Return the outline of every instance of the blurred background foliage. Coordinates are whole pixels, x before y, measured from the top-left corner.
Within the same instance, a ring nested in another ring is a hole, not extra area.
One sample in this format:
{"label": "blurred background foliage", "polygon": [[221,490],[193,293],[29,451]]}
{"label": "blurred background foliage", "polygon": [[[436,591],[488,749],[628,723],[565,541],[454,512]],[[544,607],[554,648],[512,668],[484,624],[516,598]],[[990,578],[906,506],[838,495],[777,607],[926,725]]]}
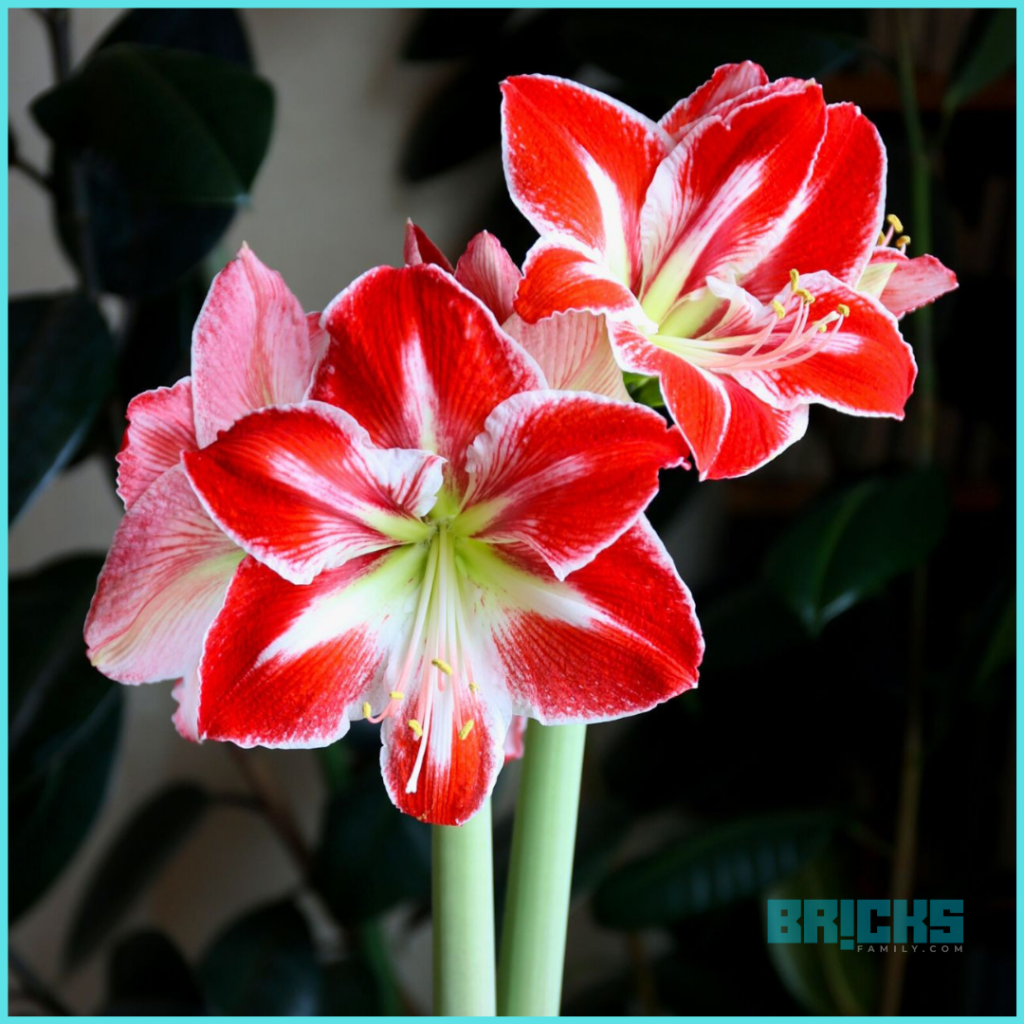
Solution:
{"label": "blurred background foliage", "polygon": [[[1015,131],[1014,11],[979,11],[962,18],[956,47],[934,48],[948,12],[829,11],[734,11],[723,33],[721,11],[426,11],[395,60],[445,62],[451,75],[434,95],[414,99],[397,174],[421,182],[488,152],[494,201],[467,214],[463,238],[486,226],[520,259],[534,237],[507,197],[500,174],[498,80],[511,73],[542,72],[580,79],[656,117],[724,62],[755,59],[772,75],[818,76],[830,101],[858,101],[888,144],[890,204],[915,238],[958,272],[961,290],[903,324],[923,370],[904,425],[816,413],[810,436],[785,457],[749,479],[697,486],[695,474],[669,474],[649,513],[693,587],[708,644],[699,690],[644,716],[590,730],[577,855],[566,1014],[1013,1013],[1015,1005],[1015,578],[1015,396],[1013,339]],[[9,171],[30,176],[51,197],[55,238],[79,273],[75,291],[14,297],[9,306],[11,521],[60,471],[95,452],[113,469],[129,398],[187,373],[190,333],[212,273],[207,258],[250,192],[274,130],[274,90],[257,72],[237,12],[133,10],[72,67],[68,11],[39,13],[51,44],[55,85],[32,103],[32,117],[53,144],[47,168],[26,162],[9,131]],[[429,830],[392,809],[377,774],[377,732],[357,725],[342,744],[316,753],[326,792],[317,833],[309,836],[246,751],[233,751],[241,785],[228,792],[175,782],[150,795],[123,823],[85,884],[64,945],[65,971],[102,956],[107,986],[101,1006],[68,1006],[60,978],[42,978],[11,944],[11,1011],[32,1013],[353,1015],[426,1011],[398,982],[387,936],[429,918]],[[50,888],[87,837],[115,765],[123,694],[86,664],[80,632],[103,553],[64,559],[10,582],[10,917],[16,924]],[[191,835],[229,808],[262,817],[294,862],[301,885],[224,923],[199,956],[187,958],[162,929],[125,930],[125,918]],[[841,955],[835,945],[766,946],[762,912],[766,897],[963,897],[967,932],[962,956]],[[615,970],[572,956],[598,933],[618,944]],[[496,823],[498,898],[512,830],[507,815]]]}

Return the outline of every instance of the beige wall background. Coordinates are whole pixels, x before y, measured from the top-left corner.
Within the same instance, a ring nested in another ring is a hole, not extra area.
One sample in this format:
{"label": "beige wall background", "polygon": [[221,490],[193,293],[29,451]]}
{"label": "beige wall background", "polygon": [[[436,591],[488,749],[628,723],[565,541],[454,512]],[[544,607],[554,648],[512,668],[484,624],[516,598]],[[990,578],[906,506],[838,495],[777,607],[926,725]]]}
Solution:
{"label": "beige wall background", "polygon": [[[252,207],[238,216],[223,244],[224,262],[244,239],[286,279],[308,309],[319,309],[353,278],[376,263],[400,263],[404,220],[411,215],[451,250],[459,226],[484,195],[479,162],[419,187],[402,185],[395,171],[400,144],[416,108],[449,73],[445,66],[401,63],[397,54],[416,13],[407,11],[261,11],[242,13],[258,68],[276,86],[277,114],[272,147],[254,189]],[[131,688],[119,764],[101,817],[73,865],[13,933],[12,944],[78,1011],[91,1012],[102,995],[102,955],[68,978],[60,975],[59,956],[75,900],[95,861],[132,807],[169,780],[194,779],[220,791],[242,791],[239,777],[223,745],[195,747],[182,741],[172,728],[170,685]],[[245,811],[217,810],[171,864],[125,926],[159,922],[189,955],[197,953],[221,925],[259,900],[284,893],[299,880],[292,865],[261,821]],[[15,527],[8,540],[11,571],[27,571],[59,555],[79,550],[105,551],[122,513],[99,460],[91,460],[58,478]],[[56,243],[46,197],[16,172],[9,181],[10,294],[52,290],[71,284],[74,278]],[[26,112],[32,98],[51,84],[51,63],[40,21],[28,11],[9,12],[9,118],[25,156],[39,167],[47,162],[47,145]],[[322,788],[314,760],[302,752],[256,752],[256,764],[287,796],[312,839]],[[410,937],[406,931],[394,950],[397,968],[416,999],[429,1006],[429,936],[423,928]],[[77,10],[72,14],[75,57],[82,56],[122,12]]]}

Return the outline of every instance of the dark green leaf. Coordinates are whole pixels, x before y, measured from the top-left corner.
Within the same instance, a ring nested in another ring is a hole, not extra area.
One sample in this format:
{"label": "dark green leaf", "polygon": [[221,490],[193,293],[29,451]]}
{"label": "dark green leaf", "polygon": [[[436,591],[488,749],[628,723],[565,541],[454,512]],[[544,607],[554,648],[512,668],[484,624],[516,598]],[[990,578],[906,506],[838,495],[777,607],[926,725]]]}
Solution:
{"label": "dark green leaf", "polygon": [[133,43],[188,51],[225,59],[249,69],[253,61],[238,12],[233,10],[203,9],[136,9],[130,11],[117,22],[95,47],[96,51],[124,43]]}
{"label": "dark green leaf", "polygon": [[106,1000],[98,1012],[98,1016],[190,1016],[203,1015],[204,1009],[202,994],[190,967],[180,952],[167,936],[155,930],[134,932],[116,945],[108,965]]}
{"label": "dark green leaf", "polygon": [[207,793],[195,785],[184,783],[168,787],[136,809],[110,845],[87,884],[74,916],[66,948],[66,961],[73,966],[95,950],[154,879],[201,820],[209,802]]}
{"label": "dark green leaf", "polygon": [[977,673],[977,682],[983,682],[1016,657],[1016,599],[1014,595],[1008,602],[993,631]]}
{"label": "dark green leaf", "polygon": [[70,155],[64,147],[55,148],[52,174],[55,183],[57,232],[64,250],[75,265],[83,268],[82,244],[88,245],[101,290],[131,298],[146,297],[169,289],[213,249],[236,213],[234,206],[173,203],[132,192],[122,171],[111,160],[89,149],[76,157],[83,178],[88,215],[83,227],[75,208],[71,184]]}
{"label": "dark green leaf", "polygon": [[117,746],[121,712],[121,689],[91,668],[85,656],[82,628],[102,558],[78,557],[60,561],[32,575],[12,578],[9,589],[10,757],[10,822],[9,911],[12,922],[27,910],[55,880],[83,841],[101,804]]}
{"label": "dark green leaf", "polygon": [[739,821],[679,840],[661,851],[618,868],[599,887],[594,898],[594,911],[599,921],[607,926],[628,929],[666,925],[687,916],[753,897],[792,873],[824,846],[835,827],[837,819],[825,811]]}
{"label": "dark green leaf", "polygon": [[323,970],[320,1001],[318,1012],[319,1016],[380,1016],[383,1012],[382,1003],[375,978],[368,965],[360,959],[348,959],[330,965]]}
{"label": "dark green leaf", "polygon": [[367,777],[333,799],[329,806],[314,869],[314,882],[341,923],[354,924],[370,919],[406,899],[427,896],[430,884],[430,827],[396,810],[377,778]]}
{"label": "dark green leaf", "polygon": [[309,927],[304,917],[291,901],[282,901],[263,906],[240,917],[216,938],[203,957],[199,974],[210,1011],[218,1015],[307,1016],[317,1013],[320,996],[320,978]]}
{"label": "dark green leaf", "polygon": [[660,386],[658,378],[624,371],[623,378],[627,389],[632,399],[639,403],[656,409],[664,407],[665,403],[661,393]]}
{"label": "dark green leaf", "polygon": [[[573,12],[568,21],[568,38],[579,57],[618,77],[631,88],[659,94],[669,103],[683,97],[708,78],[716,66],[750,59],[764,66],[771,78],[783,76],[811,77],[835,70],[857,57],[867,21],[861,11],[817,12],[813,21],[800,11],[746,11],[723,33],[720,10],[598,10]],[[651,59],[651,39],[666,38],[672,39],[672,60]]]}
{"label": "dark green leaf", "polygon": [[967,57],[955,78],[948,87],[943,100],[943,109],[949,115],[988,86],[1010,71],[1016,61],[1016,10],[1004,9],[992,12],[989,22],[973,50]]}
{"label": "dark green leaf", "polygon": [[235,205],[246,198],[269,144],[273,118],[273,91],[265,81],[227,61],[196,54],[125,43],[100,50],[72,78],[39,97],[33,105],[33,113],[41,128],[58,144],[78,151],[90,149],[114,162],[133,191],[162,200],[187,203]]}
{"label": "dark green leaf", "polygon": [[110,387],[114,362],[113,340],[96,305],[77,292],[14,299],[9,306],[10,441],[9,518],[12,522],[31,500],[70,459],[89,428]]}
{"label": "dark green leaf", "polygon": [[872,479],[819,503],[771,549],[765,564],[766,576],[813,635],[831,619],[883,587],[890,580],[922,562],[943,535],[948,513],[947,497],[942,479],[935,471],[923,470],[893,479]]}

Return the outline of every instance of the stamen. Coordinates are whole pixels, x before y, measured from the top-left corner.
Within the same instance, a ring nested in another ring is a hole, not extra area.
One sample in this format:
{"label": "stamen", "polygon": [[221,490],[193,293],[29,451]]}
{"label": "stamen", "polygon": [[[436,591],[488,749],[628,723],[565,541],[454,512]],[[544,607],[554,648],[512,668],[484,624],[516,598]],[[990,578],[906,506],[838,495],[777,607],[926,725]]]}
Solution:
{"label": "stamen", "polygon": [[439,658],[435,658],[431,660],[431,664],[439,669],[440,671],[449,676],[453,675],[454,670],[451,665]]}
{"label": "stamen", "polygon": [[843,303],[838,303],[837,309],[841,316],[846,317],[850,317],[850,307]]}
{"label": "stamen", "polygon": [[818,325],[817,330],[820,334],[826,331],[828,327],[827,323],[823,321]]}
{"label": "stamen", "polygon": [[903,224],[897,215],[890,213],[886,218],[886,222],[893,227],[896,232],[901,234],[904,230]]}
{"label": "stamen", "polygon": [[465,740],[473,729],[475,720],[469,719],[462,727],[459,731],[459,736],[460,740]]}
{"label": "stamen", "polygon": [[911,243],[911,237],[907,235],[900,235],[896,240],[895,244],[898,249],[903,250]]}
{"label": "stamen", "polygon": [[362,707],[362,711],[364,719],[370,719],[372,716],[372,705],[368,702],[363,702]]}
{"label": "stamen", "polygon": [[394,701],[401,701],[404,697],[404,693],[397,691],[391,691],[389,694],[390,699]]}
{"label": "stamen", "polygon": [[882,246],[886,245],[887,241],[887,237],[886,232],[882,231],[881,230],[876,241],[876,246]]}
{"label": "stamen", "polygon": [[480,689],[479,685],[474,682],[469,682],[468,687],[471,692],[478,692]]}
{"label": "stamen", "polygon": [[418,739],[422,738],[423,734],[423,729],[421,723],[415,719],[410,719],[407,723],[409,727]]}
{"label": "stamen", "polygon": [[799,272],[795,269],[790,269],[789,274],[792,289],[795,293],[799,286]]}
{"label": "stamen", "polygon": [[810,291],[805,288],[796,288],[793,292],[803,299],[804,303],[809,305],[815,301],[815,296]]}
{"label": "stamen", "polygon": [[776,299],[772,299],[771,305],[780,320],[784,319],[786,312],[785,307]]}

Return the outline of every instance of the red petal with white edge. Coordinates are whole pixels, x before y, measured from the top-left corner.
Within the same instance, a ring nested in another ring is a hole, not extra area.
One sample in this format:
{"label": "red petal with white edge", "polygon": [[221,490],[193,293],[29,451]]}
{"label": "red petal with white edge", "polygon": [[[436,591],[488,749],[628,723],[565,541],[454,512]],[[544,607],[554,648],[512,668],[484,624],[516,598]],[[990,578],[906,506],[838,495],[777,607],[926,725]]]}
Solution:
{"label": "red petal with white edge", "polygon": [[339,566],[349,559],[401,543],[422,539],[429,529],[419,520],[432,508],[441,485],[443,459],[423,451],[374,448],[365,431],[347,413],[324,403],[310,401],[298,406],[267,408],[243,418],[206,449],[186,455],[185,465],[191,483],[212,517],[243,549],[293,583],[308,583],[321,571]]}
{"label": "red petal with white edge", "polygon": [[544,557],[559,580],[585,565],[622,535],[635,521],[658,490],[658,470],[686,464],[687,448],[680,434],[651,409],[582,393],[539,391],[514,396],[497,407],[488,419],[484,432],[472,444],[467,465],[470,481],[464,507],[454,527],[465,535],[493,543],[523,542]]}
{"label": "red petal with white edge", "polygon": [[763,300],[770,299],[787,283],[790,269],[808,272],[826,271],[847,284],[855,285],[871,255],[884,214],[886,163],[885,148],[875,126],[851,103],[828,105],[825,136],[818,152],[810,178],[794,209],[797,213],[781,239],[771,249],[765,258],[742,282],[745,289]]}
{"label": "red petal with white edge", "polygon": [[554,243],[547,243],[542,240],[533,246],[527,256],[524,268],[525,277],[520,284],[515,301],[515,311],[528,323],[535,323],[554,314],[572,311],[587,311],[598,314],[604,313],[615,319],[632,318],[642,323],[646,319],[635,297],[628,288],[612,278],[604,267],[582,252]]}
{"label": "red petal with white edge", "polygon": [[470,565],[483,592],[477,604],[477,624],[489,630],[515,711],[551,724],[611,720],[645,711],[695,686],[704,645],[691,597],[663,545],[643,516],[619,541],[562,583],[556,580],[540,559],[527,548],[493,550]]}
{"label": "red petal with white edge", "polygon": [[200,668],[201,688],[198,710],[198,733],[203,738],[231,741],[241,746],[312,747],[328,745],[347,733],[350,719],[362,717],[361,702],[372,699],[390,655],[408,630],[408,610],[421,581],[425,554],[414,546],[363,556],[322,574],[308,586],[294,586],[251,558],[244,560],[231,586],[222,611],[209,631]]}
{"label": "red petal with white edge", "polygon": [[742,273],[754,266],[776,239],[793,204],[801,194],[825,127],[825,106],[819,85],[812,82],[795,82],[767,90],[760,100],[739,103],[724,119],[715,114],[702,119],[660,166],[648,193],[641,220],[644,278],[641,296],[645,309],[658,320],[678,296],[703,286],[706,276],[719,276],[729,266]]}
{"label": "red petal with white edge", "polygon": [[533,75],[513,77],[503,82],[502,128],[505,175],[512,199],[539,233],[566,235],[599,254],[615,278],[627,285],[634,284],[639,272],[639,217],[646,192],[656,169],[671,147],[671,139],[660,127],[632,109],[596,91],[559,78]]}
{"label": "red petal with white edge", "polygon": [[814,309],[827,313],[844,303],[850,310],[838,329],[828,326],[824,347],[803,361],[778,369],[735,372],[736,381],[778,409],[793,409],[804,403],[820,403],[847,413],[903,418],[904,405],[912,392],[917,370],[912,350],[903,340],[894,317],[876,301],[823,273],[801,279],[816,298]]}
{"label": "red petal with white edge", "polygon": [[140,394],[129,403],[127,411],[128,424],[123,448],[118,455],[117,491],[127,509],[167,470],[179,463],[182,452],[197,449],[193,418],[191,381],[186,376],[172,387],[163,387]]}
{"label": "red petal with white edge", "polygon": [[716,107],[725,102],[741,96],[750,90],[768,83],[768,76],[760,66],[750,61],[740,63],[724,65],[717,68],[709,81],[703,84],[688,97],[678,102],[659,122],[662,128],[678,141],[698,118],[714,112]]}
{"label": "red petal with white edge", "polygon": [[790,411],[777,410],[752,394],[730,377],[700,368],[673,354],[650,347],[658,354],[650,361],[648,371],[659,374],[661,391],[669,410],[691,449],[702,480],[728,478],[745,475],[765,464],[804,435],[807,424],[807,407],[802,405]]}
{"label": "red petal with white edge", "polygon": [[926,255],[910,258],[897,250],[886,247],[878,247],[873,252],[868,269],[858,284],[858,289],[872,291],[865,287],[865,281],[875,269],[889,270],[879,297],[883,305],[898,318],[932,302],[943,295],[958,288],[956,274],[946,267],[934,256]]}
{"label": "red petal with white edge", "polygon": [[[479,692],[460,695],[460,720],[449,707],[452,687],[434,695],[433,725],[420,739],[404,718],[395,715],[384,720],[382,727],[381,765],[384,781],[391,799],[400,810],[424,822],[451,826],[463,824],[476,813],[490,794],[505,759],[504,750],[505,722],[488,705]],[[474,723],[467,733],[461,733],[468,720]],[[424,742],[428,745],[420,759],[420,747]]]}
{"label": "red petal with white edge", "polygon": [[503,329],[519,342],[540,366],[551,388],[558,390],[583,391],[605,395],[620,401],[630,400],[612,350],[604,317],[588,313],[565,313],[552,316],[533,324],[527,324],[517,313],[504,323]]}
{"label": "red petal with white edge", "polygon": [[179,465],[165,472],[131,507],[119,526],[99,580],[84,630],[90,661],[105,675],[125,683],[142,683],[182,677],[195,663],[207,628],[221,606],[229,582],[243,554],[211,520],[190,487],[183,468]]}
{"label": "red petal with white edge", "polygon": [[419,265],[425,263],[438,266],[450,273],[454,272],[452,266],[441,250],[434,244],[422,229],[411,221],[407,219],[405,234],[403,252],[404,263],[409,266]]}
{"label": "red petal with white edge", "polygon": [[512,394],[545,386],[539,369],[523,349],[499,328],[492,314],[452,277],[432,265],[397,269],[382,267],[370,271],[347,288],[328,307],[322,320],[332,337],[310,396],[350,412],[379,447],[419,449],[436,452],[448,460],[444,471],[459,493],[464,488],[466,451],[494,407]]}
{"label": "red petal with white edge", "polygon": [[215,278],[194,329],[192,349],[193,386],[196,434],[200,448],[206,446],[244,414],[270,405],[297,402],[305,398],[320,351],[301,306],[279,275],[262,264],[248,247],[243,245],[237,257]]}
{"label": "red petal with white edge", "polygon": [[463,256],[459,259],[455,272],[456,279],[488,307],[499,323],[504,323],[513,313],[513,303],[522,274],[498,239],[484,230],[472,238]]}

